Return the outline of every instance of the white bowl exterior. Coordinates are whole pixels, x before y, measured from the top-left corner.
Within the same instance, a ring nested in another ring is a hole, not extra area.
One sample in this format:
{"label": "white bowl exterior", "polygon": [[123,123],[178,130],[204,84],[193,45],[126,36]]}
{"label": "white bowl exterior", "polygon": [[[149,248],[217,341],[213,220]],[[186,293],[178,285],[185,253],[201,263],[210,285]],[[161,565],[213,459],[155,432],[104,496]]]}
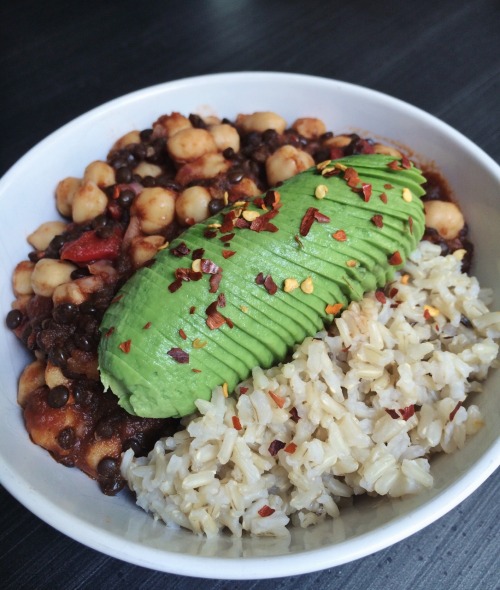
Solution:
{"label": "white bowl exterior", "polygon": [[[0,411],[4,419],[0,435],[0,477],[6,488],[36,515],[69,536],[100,551],[145,567],[192,576],[237,579],[267,578],[304,573],[338,565],[381,549],[427,526],[463,500],[487,478],[499,464],[500,444],[497,433],[500,409],[496,393],[500,388],[500,372],[490,375],[484,394],[474,398],[486,417],[486,426],[454,455],[436,457],[433,463],[436,489],[422,495],[398,500],[368,500],[344,511],[339,518],[305,530],[293,529],[290,539],[249,538],[239,539],[223,536],[211,542],[185,531],[169,529],[144,514],[125,493],[111,499],[101,494],[95,483],[79,472],[66,469],[29,441],[16,400],[17,378],[29,357],[2,322],[0,389]],[[469,221],[476,250],[474,271],[483,285],[493,288],[496,310],[500,301],[500,259],[493,246],[498,243],[500,169],[496,163],[462,135],[423,111],[380,93],[338,81],[293,74],[263,73],[234,73],[191,78],[146,89],[105,104],[58,130],[26,154],[4,177],[0,184],[0,215],[3,230],[0,236],[1,285],[0,290],[0,315],[4,319],[13,298],[8,278],[17,262],[25,258],[29,250],[25,237],[42,222],[57,218],[53,194],[58,181],[67,176],[81,176],[87,163],[104,157],[114,141],[129,130],[147,128],[159,115],[173,111],[211,113],[232,118],[239,113],[273,109],[292,123],[298,116],[318,116],[336,133],[356,131],[374,137],[384,137],[411,147],[417,161],[433,162],[449,182]]]}

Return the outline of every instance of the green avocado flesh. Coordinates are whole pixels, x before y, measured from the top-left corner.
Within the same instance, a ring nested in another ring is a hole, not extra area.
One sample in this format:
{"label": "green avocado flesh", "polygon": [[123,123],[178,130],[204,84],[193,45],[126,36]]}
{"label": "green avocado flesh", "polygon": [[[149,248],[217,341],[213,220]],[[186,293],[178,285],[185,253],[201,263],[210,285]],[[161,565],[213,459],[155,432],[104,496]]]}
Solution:
{"label": "green avocado flesh", "polygon": [[[301,173],[279,185],[280,205],[263,208],[262,197],[248,202],[243,218],[251,211],[266,215],[270,226],[258,231],[258,227],[234,227],[228,218],[239,206],[230,205],[219,214],[189,228],[167,248],[158,253],[153,264],[138,271],[122,288],[103,318],[99,360],[102,383],[118,396],[120,405],[131,414],[146,417],[178,417],[194,412],[196,399],[210,399],[214,386],[226,384],[229,392],[257,366],[267,368],[286,359],[294,345],[313,335],[334,319],[325,308],[340,303],[344,308],[353,300],[359,300],[366,292],[383,286],[392,279],[400,255],[402,262],[414,249],[425,231],[422,201],[424,176],[414,166],[388,166],[395,158],[378,155],[348,156],[331,163],[328,168],[336,167],[334,176],[323,175],[316,167]],[[222,275],[218,289],[210,272],[203,272],[199,280],[184,281],[176,291],[174,286],[179,269],[191,269],[194,251],[203,249],[202,258],[220,267]],[[288,278],[295,278],[300,285],[309,277],[314,291],[306,294],[300,287],[285,293],[284,284]],[[227,320],[218,327],[210,326],[215,308]],[[325,185],[329,191],[323,199],[314,197],[317,185]],[[343,167],[353,168],[360,178],[348,183],[349,174]],[[191,252],[181,257],[176,249],[183,242]],[[331,236],[342,229],[348,238],[341,242]],[[307,232],[306,219],[315,213],[310,208],[319,211]],[[269,274],[278,289],[273,293],[272,282],[261,283]],[[222,252],[228,250],[236,253],[226,259]],[[235,233],[229,242],[220,239]],[[239,225],[250,225],[240,217]]]}

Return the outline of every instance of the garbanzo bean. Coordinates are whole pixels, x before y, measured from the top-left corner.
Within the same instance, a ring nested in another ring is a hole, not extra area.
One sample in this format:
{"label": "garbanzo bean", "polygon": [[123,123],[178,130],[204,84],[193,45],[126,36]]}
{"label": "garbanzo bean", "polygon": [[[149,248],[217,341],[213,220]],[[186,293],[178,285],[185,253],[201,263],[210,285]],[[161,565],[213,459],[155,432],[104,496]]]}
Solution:
{"label": "garbanzo bean", "polygon": [[98,187],[96,183],[90,181],[84,183],[74,194],[72,206],[72,215],[73,219],[76,223],[80,223],[91,220],[105,212],[108,202],[106,194]]}
{"label": "garbanzo bean", "polygon": [[292,177],[298,173],[307,169],[314,165],[314,160],[309,154],[290,145],[285,145],[280,148],[269,157],[266,162],[266,171],[268,183],[273,186],[280,182]]}
{"label": "garbanzo bean", "polygon": [[252,114],[239,114],[236,120],[236,124],[244,133],[255,132],[263,133],[265,131],[269,129],[275,130],[278,134],[282,134],[286,128],[286,120],[274,112],[256,112]]}
{"label": "garbanzo bean", "polygon": [[196,180],[212,178],[227,171],[232,163],[225,159],[221,153],[213,153],[211,154],[207,154],[192,162],[185,164],[179,169],[175,178],[176,182],[184,186]]}
{"label": "garbanzo bean", "polygon": [[325,145],[329,147],[336,147],[340,148],[348,146],[351,143],[352,139],[349,135],[338,135],[330,138],[325,141]]}
{"label": "garbanzo bean", "polygon": [[326,127],[323,121],[319,119],[315,118],[299,118],[292,124],[292,128],[299,133],[299,134],[307,139],[315,139],[319,137],[326,132]]}
{"label": "garbanzo bean", "polygon": [[153,125],[153,137],[170,137],[182,130],[192,128],[192,125],[189,119],[177,112],[174,112],[169,115],[162,115]]}
{"label": "garbanzo bean", "polygon": [[463,215],[456,204],[445,201],[433,200],[424,203],[425,217],[425,222],[427,226],[436,230],[440,236],[448,240],[456,238],[464,226],[465,221]]}
{"label": "garbanzo bean", "polygon": [[174,220],[175,212],[175,203],[177,196],[175,192],[165,188],[156,187],[152,188],[145,188],[135,200],[131,212],[139,218],[141,230],[146,234],[156,234],[165,228]]}
{"label": "garbanzo bean", "polygon": [[143,161],[133,170],[134,173],[139,175],[142,177],[150,176],[152,177],[156,177],[163,173],[161,167],[151,163]]}
{"label": "garbanzo bean", "polygon": [[373,145],[374,153],[390,156],[398,159],[402,158],[402,153],[398,150],[390,146],[383,144],[377,143]]}
{"label": "garbanzo bean", "polygon": [[60,214],[66,217],[71,217],[72,209],[72,204],[75,193],[80,188],[82,183],[81,179],[73,177],[67,177],[58,183],[56,190],[56,207]]}
{"label": "garbanzo bean", "polygon": [[188,128],[180,131],[176,133],[167,140],[167,150],[169,154],[175,162],[180,163],[192,162],[206,154],[217,152],[217,147],[213,137],[206,129]]}
{"label": "garbanzo bean", "polygon": [[22,261],[16,265],[13,275],[13,289],[16,296],[29,295],[33,294],[33,290],[31,282],[32,274],[35,267],[35,263],[28,261]]}
{"label": "garbanzo bean", "polygon": [[115,171],[108,163],[101,161],[94,161],[85,168],[83,180],[85,182],[94,182],[98,187],[103,187],[111,185],[115,183]]}
{"label": "garbanzo bean", "polygon": [[201,221],[209,217],[209,211],[208,207],[212,197],[210,193],[206,188],[199,186],[194,186],[186,189],[181,193],[176,203],[176,213],[178,221],[184,225],[190,225]]}
{"label": "garbanzo bean", "polygon": [[32,233],[28,236],[27,240],[36,250],[41,251],[45,250],[47,248],[54,237],[64,232],[67,225],[66,223],[60,221],[44,222]]}
{"label": "garbanzo bean", "polygon": [[165,238],[160,235],[151,235],[146,237],[138,236],[132,240],[129,251],[135,268],[138,268],[142,266],[148,261],[154,257],[160,247],[165,244]]}
{"label": "garbanzo bean", "polygon": [[228,124],[218,124],[210,127],[209,131],[212,136],[219,151],[221,152],[228,148],[232,148],[237,153],[240,149],[240,137],[236,129],[232,126]]}
{"label": "garbanzo bean", "polygon": [[31,393],[45,384],[45,363],[39,360],[35,360],[24,368],[19,379],[18,388],[17,400],[20,406],[24,407]]}
{"label": "garbanzo bean", "polygon": [[71,280],[71,274],[77,267],[69,262],[53,259],[43,258],[36,263],[31,276],[31,285],[34,292],[38,295],[45,297],[52,297],[56,287]]}
{"label": "garbanzo bean", "polygon": [[46,385],[51,389],[60,385],[69,386],[71,382],[63,373],[60,368],[49,361],[45,368],[45,372],[44,376]]}
{"label": "garbanzo bean", "polygon": [[111,151],[123,149],[128,146],[132,144],[140,143],[141,139],[140,137],[140,133],[138,130],[134,130],[129,132],[117,140],[113,146]]}

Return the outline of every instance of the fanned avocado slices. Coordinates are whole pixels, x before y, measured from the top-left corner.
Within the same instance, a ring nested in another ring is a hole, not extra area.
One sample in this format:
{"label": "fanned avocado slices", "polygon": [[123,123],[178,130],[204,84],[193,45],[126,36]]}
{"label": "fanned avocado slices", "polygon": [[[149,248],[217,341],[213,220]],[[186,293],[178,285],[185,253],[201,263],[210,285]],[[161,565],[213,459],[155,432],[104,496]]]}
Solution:
{"label": "fanned avocado slices", "polygon": [[105,315],[101,327],[102,337],[99,349],[101,379],[119,398],[119,402],[129,413],[145,417],[178,417],[194,412],[197,398],[210,399],[213,387],[221,385],[230,393],[238,382],[248,377],[255,366],[267,368],[283,360],[296,344],[320,330],[353,300],[358,300],[368,291],[384,286],[415,248],[424,233],[422,173],[404,158],[401,162],[380,154],[348,157],[319,165],[295,176],[261,197],[230,205],[219,214],[191,227],[157,255],[153,264],[138,271],[122,288]]}

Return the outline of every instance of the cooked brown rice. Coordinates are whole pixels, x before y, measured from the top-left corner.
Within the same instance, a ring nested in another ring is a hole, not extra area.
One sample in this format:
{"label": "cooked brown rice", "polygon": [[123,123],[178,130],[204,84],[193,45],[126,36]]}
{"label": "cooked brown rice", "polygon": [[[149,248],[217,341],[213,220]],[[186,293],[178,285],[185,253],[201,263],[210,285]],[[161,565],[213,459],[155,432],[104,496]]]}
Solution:
{"label": "cooked brown rice", "polygon": [[476,404],[461,405],[470,393],[481,391],[481,383],[497,356],[500,333],[500,312],[490,312],[486,305],[487,293],[481,290],[476,279],[460,272],[460,251],[442,258],[439,247],[423,241],[394,282],[385,290],[386,298],[372,293],[343,312],[329,332],[323,332],[299,345],[290,362],[268,370],[254,369],[252,377],[236,388],[236,395],[225,399],[221,387],[214,390],[211,402],[198,400],[198,413],[183,420],[184,429],[172,436],[158,441],[148,457],[136,458],[130,449],[123,456],[122,473],[137,496],[137,504],[170,526],[180,526],[211,536],[226,528],[239,537],[245,530],[255,535],[285,535],[288,522],[305,528],[339,512],[339,506],[350,496],[365,493],[394,496],[416,493],[434,485],[428,458],[434,452],[450,453],[463,446],[467,437],[478,431],[483,422]]}

